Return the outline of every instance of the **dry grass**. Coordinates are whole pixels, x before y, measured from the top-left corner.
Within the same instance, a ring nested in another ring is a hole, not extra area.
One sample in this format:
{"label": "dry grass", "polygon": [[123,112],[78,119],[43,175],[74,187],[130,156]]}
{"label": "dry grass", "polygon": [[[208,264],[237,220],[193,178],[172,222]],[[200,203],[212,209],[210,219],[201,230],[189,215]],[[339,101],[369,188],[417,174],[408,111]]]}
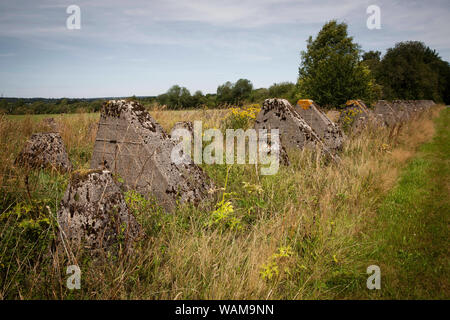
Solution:
{"label": "dry grass", "polygon": [[335,110],[328,110],[326,113],[327,117],[334,122],[337,123],[339,119],[340,113],[339,111]]}
{"label": "dry grass", "polygon": [[202,121],[203,125],[203,128],[219,128],[222,120],[226,118],[229,113],[229,109],[222,109],[212,110],[205,109],[201,110],[185,110],[175,111],[153,110],[150,111],[151,116],[159,123],[161,124],[166,131],[170,132],[176,122],[181,121]]}
{"label": "dry grass", "polygon": [[[0,292],[4,298],[26,298],[153,299],[300,299],[345,297],[345,292],[365,284],[365,261],[360,260],[361,250],[360,238],[370,227],[370,221],[374,218],[379,201],[395,182],[399,171],[421,143],[430,139],[433,133],[433,120],[440,108],[434,108],[404,126],[397,133],[385,128],[369,128],[357,136],[351,136],[345,146],[340,164],[321,164],[307,151],[290,151],[292,166],[281,168],[277,175],[263,177],[255,174],[255,168],[249,165],[219,166],[203,166],[218,186],[223,186],[227,170],[229,170],[229,185],[226,192],[235,192],[229,199],[234,207],[234,213],[242,222],[242,230],[232,230],[223,226],[207,227],[206,223],[214,207],[214,203],[205,203],[203,209],[183,207],[174,215],[161,214],[154,210],[145,209],[138,213],[138,219],[146,227],[148,238],[140,243],[134,253],[117,260],[112,258],[94,262],[79,255],[77,260],[82,270],[82,290],[71,292],[65,288],[64,266],[69,264],[66,258],[52,258],[44,264],[26,266],[25,280]],[[8,197],[2,196],[3,206],[19,201],[24,194],[19,168],[13,166],[14,157],[27,137],[42,128],[28,119],[13,121],[4,119],[0,121],[1,145],[5,152],[1,154],[0,182]],[[62,135],[75,166],[82,168],[88,166],[95,134],[89,127],[97,119],[81,115],[56,120],[62,125]],[[205,120],[204,127],[218,127],[228,111],[151,111],[151,115],[167,130],[177,121]],[[243,182],[262,187],[263,192],[259,194],[243,187]],[[281,247],[288,247],[292,252],[283,257],[272,257]],[[37,196],[51,192],[36,184],[33,194]],[[270,262],[275,263],[278,273],[270,268]],[[263,277],[271,271],[272,278]]]}

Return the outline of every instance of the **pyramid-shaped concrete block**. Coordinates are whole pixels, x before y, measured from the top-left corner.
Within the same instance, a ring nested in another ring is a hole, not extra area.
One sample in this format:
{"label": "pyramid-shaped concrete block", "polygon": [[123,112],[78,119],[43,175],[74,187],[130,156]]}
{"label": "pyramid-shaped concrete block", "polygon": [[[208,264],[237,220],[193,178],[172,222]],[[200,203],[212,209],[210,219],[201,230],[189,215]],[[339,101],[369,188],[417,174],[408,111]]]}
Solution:
{"label": "pyramid-shaped concrete block", "polygon": [[382,121],[383,125],[389,126],[393,126],[397,124],[400,121],[397,110],[394,109],[391,102],[384,100],[378,100],[376,104],[375,103],[374,111],[375,115]]}
{"label": "pyramid-shaped concrete block", "polygon": [[346,104],[345,108],[341,111],[338,122],[340,126],[346,130],[350,130],[354,132],[357,132],[364,128],[368,123],[374,116],[364,102],[360,100],[348,100]]}
{"label": "pyramid-shaped concrete block", "polygon": [[43,169],[45,168],[54,169],[61,172],[66,172],[71,170],[72,166],[62,139],[59,133],[53,132],[47,133],[39,133],[33,134],[15,160],[15,164],[18,165],[31,168],[39,168]]}
{"label": "pyramid-shaped concrete block", "polygon": [[414,113],[415,114],[418,110],[417,105],[417,101],[411,100],[393,100],[391,103],[393,110],[397,112],[397,116],[399,121],[404,122],[408,121]]}
{"label": "pyramid-shaped concrete block", "polygon": [[269,130],[274,129],[278,129],[280,138],[281,146],[287,149],[293,149],[314,148],[319,147],[323,150],[325,154],[336,160],[337,159],[323,142],[317,134],[295,110],[287,100],[274,98],[265,100],[261,109],[257,116],[255,123],[255,130],[264,129]]}
{"label": "pyramid-shaped concrete block", "polygon": [[129,189],[133,189],[146,196],[155,198],[158,203],[168,211],[173,211],[178,203],[190,202],[196,205],[208,197],[208,192],[212,187],[212,183],[200,167],[193,163],[185,164],[172,161],[171,155],[176,143],[138,102],[124,100],[112,100],[103,105],[90,168],[107,168],[124,181],[124,186]]}
{"label": "pyramid-shaped concrete block", "polygon": [[302,99],[297,101],[295,108],[295,110],[306,122],[319,136],[325,144],[331,151],[335,153],[342,150],[343,140],[344,142],[344,136],[340,128],[334,123],[322,112],[318,106],[313,100],[307,99]]}
{"label": "pyramid-shaped concrete block", "polygon": [[61,233],[62,241],[68,241],[73,249],[82,247],[92,249],[108,248],[122,238],[127,246],[141,234],[141,228],[134,217],[129,210],[122,194],[119,188],[113,179],[111,172],[99,170],[89,170],[85,171],[78,171],[73,173],[66,191],[60,205],[60,209],[57,215],[59,225]]}
{"label": "pyramid-shaped concrete block", "polygon": [[423,111],[430,108],[431,107],[435,105],[435,102],[432,100],[416,100],[415,103],[416,103],[415,105],[418,110],[419,111]]}
{"label": "pyramid-shaped concrete block", "polygon": [[392,103],[394,109],[398,110],[400,119],[405,121],[418,114],[423,111],[427,110],[429,108],[434,105],[434,101],[430,100],[393,100]]}
{"label": "pyramid-shaped concrete block", "polygon": [[407,121],[417,114],[431,107],[435,103],[431,100],[395,100],[390,102],[385,100],[380,100],[376,103],[374,113],[383,119],[384,124],[388,126],[392,126],[398,123]]}

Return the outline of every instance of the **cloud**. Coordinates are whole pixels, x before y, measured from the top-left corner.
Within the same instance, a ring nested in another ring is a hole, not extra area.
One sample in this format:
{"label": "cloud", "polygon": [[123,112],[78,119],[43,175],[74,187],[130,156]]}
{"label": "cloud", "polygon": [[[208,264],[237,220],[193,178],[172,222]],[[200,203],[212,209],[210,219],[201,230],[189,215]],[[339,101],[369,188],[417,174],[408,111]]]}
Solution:
{"label": "cloud", "polygon": [[[382,28],[387,31],[386,41],[399,36],[427,40],[431,44],[442,48],[449,47],[450,7],[447,1],[366,1],[342,0],[337,3],[331,0],[231,0],[227,1],[209,0],[186,1],[172,0],[131,0],[126,2],[115,0],[100,0],[94,1],[78,0],[82,15],[82,31],[78,33],[87,40],[92,39],[103,42],[196,46],[206,41],[217,47],[235,46],[237,41],[247,36],[248,43],[256,40],[258,34],[265,34],[272,40],[284,44],[291,40],[282,34],[275,34],[280,27],[287,26],[298,30],[299,34],[303,34],[305,29],[315,26],[317,32],[320,25],[329,20],[336,19],[347,22],[350,26],[359,25],[362,33],[355,36],[374,36],[365,30],[366,7],[374,2],[381,7]],[[50,0],[29,2],[19,1],[0,4],[0,36],[21,38],[42,37],[49,41],[53,38],[58,41],[63,37],[76,37],[75,33],[69,34],[65,26],[66,13],[65,9],[74,0],[58,2]],[[227,31],[236,35],[227,38]]]}
{"label": "cloud", "polygon": [[181,22],[185,21],[205,23],[217,26],[232,27],[236,28],[241,27],[247,28],[268,26],[276,24],[319,23],[335,18],[341,18],[356,8],[361,6],[353,1],[347,0],[340,1],[338,6],[335,5],[335,1],[289,0],[262,0],[258,1],[244,0],[216,1],[207,0],[191,1],[185,1],[168,0],[164,1],[153,1],[148,4],[144,4],[133,6],[129,9],[123,10],[126,15],[137,17],[144,17],[149,18],[155,21],[177,21]]}
{"label": "cloud", "polygon": [[[46,83],[48,93],[67,77],[61,71],[69,69],[71,77],[81,78],[86,87],[76,85],[61,89],[74,91],[55,95],[91,95],[92,91],[102,90],[102,94],[113,95],[118,88],[126,92],[135,92],[136,87],[153,89],[146,94],[159,94],[158,90],[178,82],[193,89],[214,90],[219,81],[235,80],[239,77],[248,77],[257,86],[269,85],[275,81],[295,81],[299,62],[299,51],[305,49],[305,41],[310,35],[315,36],[325,22],[334,19],[349,24],[349,32],[364,50],[385,50],[401,40],[420,40],[438,51],[444,59],[450,60],[450,2],[443,0],[418,1],[412,0],[340,0],[128,0],[16,0],[0,1],[0,69],[12,73],[10,78],[1,73],[0,84],[7,89],[13,79],[17,90],[24,86],[31,92]],[[366,7],[374,3],[381,8],[381,30],[368,30],[366,26]],[[66,30],[67,6],[77,4],[81,9],[81,30]],[[102,83],[100,88],[86,83],[84,74],[88,75],[93,83]],[[123,78],[129,79],[124,85]],[[39,74],[39,79],[32,75]]]}

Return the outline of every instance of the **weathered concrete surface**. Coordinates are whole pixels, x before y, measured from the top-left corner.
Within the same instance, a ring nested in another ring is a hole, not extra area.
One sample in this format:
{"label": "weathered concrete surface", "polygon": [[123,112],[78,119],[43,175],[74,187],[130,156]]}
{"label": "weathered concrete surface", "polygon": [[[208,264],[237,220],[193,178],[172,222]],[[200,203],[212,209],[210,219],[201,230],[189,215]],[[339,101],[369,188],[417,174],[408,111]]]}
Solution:
{"label": "weathered concrete surface", "polygon": [[374,116],[370,110],[367,107],[363,101],[359,100],[350,100],[346,102],[346,107],[342,111],[340,115],[338,123],[345,130],[350,130],[354,132],[357,132],[364,128]]}
{"label": "weathered concrete surface", "polygon": [[263,141],[258,142],[261,143],[267,143],[267,147],[271,148],[269,149],[271,150],[267,153],[270,155],[272,150],[276,152],[278,152],[279,163],[284,166],[290,166],[290,162],[287,150],[286,149],[282,144],[281,141],[276,145],[272,145],[272,140],[271,133],[267,131],[267,135],[264,137],[267,139],[263,139]]}
{"label": "weathered concrete surface", "polygon": [[169,211],[173,211],[178,201],[182,203],[189,202],[196,205],[208,197],[208,191],[212,188],[212,184],[201,168],[194,164],[177,164],[172,161],[171,154],[176,143],[150,115],[138,102],[119,100],[113,100],[105,103],[102,108],[100,121],[91,162],[91,168],[107,168],[124,180],[125,187],[135,190],[146,196],[154,197],[160,205]]}
{"label": "weathered concrete surface", "polygon": [[393,110],[397,112],[398,121],[402,122],[406,122],[407,121],[415,114],[419,111],[417,107],[418,105],[419,104],[415,101],[411,100],[393,100],[391,103]]}
{"label": "weathered concrete surface", "polygon": [[57,218],[62,236],[63,241],[68,240],[73,249],[82,246],[89,249],[95,249],[108,248],[122,239],[126,247],[141,235],[141,228],[135,218],[129,210],[122,194],[119,188],[114,181],[111,172],[104,170],[90,170],[83,172],[75,172],[73,173],[66,191],[60,205],[60,209],[57,214]]}
{"label": "weathered concrete surface", "polygon": [[429,108],[435,104],[432,100],[395,100],[391,102],[384,100],[379,100],[376,104],[374,113],[378,116],[383,119],[384,124],[388,126],[392,126],[398,123],[408,121],[412,117]]}
{"label": "weathered concrete surface", "polygon": [[432,100],[416,100],[416,107],[420,110],[425,110],[435,105],[435,102]]}
{"label": "weathered concrete surface", "polygon": [[255,121],[255,130],[264,129],[279,129],[280,139],[283,146],[287,148],[297,148],[302,149],[307,145],[311,146],[322,145],[321,141],[319,137],[312,129],[295,111],[286,99],[266,99]]}
{"label": "weathered concrete surface", "polygon": [[288,154],[286,150],[280,142],[280,146],[278,147],[279,151],[279,160],[281,165],[286,166],[290,166],[290,162]]}
{"label": "weathered concrete surface", "polygon": [[[171,131],[170,138],[177,144],[183,141],[183,144],[184,150],[189,150],[191,151],[186,153],[185,152],[186,161],[192,161],[192,160],[188,155],[190,152],[191,155],[194,149],[194,127],[192,122],[188,121],[178,121],[180,122],[176,122]],[[179,132],[177,132],[175,135],[175,131],[186,130],[188,131],[183,133]],[[184,135],[187,134],[187,136]]]}
{"label": "weathered concrete surface", "polygon": [[59,133],[51,132],[53,133],[39,133],[33,134],[15,160],[15,164],[32,168],[49,168],[57,170],[61,172],[66,172],[72,170],[72,165],[69,159],[62,139]]}
{"label": "weathered concrete surface", "polygon": [[430,100],[395,100],[391,103],[394,105],[394,108],[397,108],[401,114],[404,114],[404,119],[408,120],[415,115],[421,112],[426,110],[435,104],[434,101]]}
{"label": "weathered concrete surface", "polygon": [[384,100],[380,100],[375,104],[374,111],[375,115],[380,119],[383,125],[389,126],[393,126],[399,122],[399,118],[397,114],[397,111],[393,109],[392,104],[388,101]]}
{"label": "weathered concrete surface", "polygon": [[[190,134],[191,138],[191,142],[193,143],[194,131],[193,123],[189,121],[178,121],[180,122],[176,122],[171,131],[171,136],[172,138],[172,133],[176,130],[180,129],[184,129],[188,131]],[[173,139],[177,142],[181,140],[181,138],[179,139]]]}
{"label": "weathered concrete surface", "polygon": [[172,129],[172,131],[176,130],[177,129],[185,129],[193,133],[194,131],[193,123],[190,121],[178,121],[180,122],[176,122]]}
{"label": "weathered concrete surface", "polygon": [[321,148],[326,155],[328,155],[335,160],[337,159],[323,142],[317,134],[294,109],[286,99],[266,99],[263,104],[262,108],[257,117],[255,123],[255,130],[264,129],[270,130],[273,129],[278,129],[280,138],[281,146],[287,149],[295,148],[302,149],[306,147],[314,149],[317,147]]}
{"label": "weathered concrete surface", "polygon": [[424,109],[428,109],[436,105],[436,103],[432,100],[420,100],[421,106]]}
{"label": "weathered concrete surface", "polygon": [[342,146],[344,141],[344,136],[340,128],[327,117],[312,100],[306,99],[302,99],[297,101],[297,103],[294,109],[319,136],[326,145],[331,151],[335,153],[342,150]]}

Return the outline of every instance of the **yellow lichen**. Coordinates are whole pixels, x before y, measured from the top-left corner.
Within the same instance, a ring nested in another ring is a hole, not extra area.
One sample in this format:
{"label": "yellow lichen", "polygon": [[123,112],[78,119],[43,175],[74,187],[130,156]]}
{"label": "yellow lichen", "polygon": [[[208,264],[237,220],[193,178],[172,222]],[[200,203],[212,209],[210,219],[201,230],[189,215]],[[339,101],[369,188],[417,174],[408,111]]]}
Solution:
{"label": "yellow lichen", "polygon": [[310,107],[313,103],[313,101],[309,99],[301,99],[297,101],[297,105],[301,107],[302,109],[306,110],[310,108]]}
{"label": "yellow lichen", "polygon": [[364,110],[364,108],[362,104],[361,105],[361,101],[357,100],[348,100],[346,103],[347,106],[355,106],[362,110]]}

